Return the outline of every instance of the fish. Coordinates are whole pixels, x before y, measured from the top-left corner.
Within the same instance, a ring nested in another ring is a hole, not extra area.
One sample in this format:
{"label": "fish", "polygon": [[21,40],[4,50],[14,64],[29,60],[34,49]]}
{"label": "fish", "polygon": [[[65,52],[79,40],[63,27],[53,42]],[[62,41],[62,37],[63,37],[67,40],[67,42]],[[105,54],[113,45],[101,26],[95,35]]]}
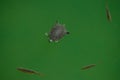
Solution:
{"label": "fish", "polygon": [[85,66],[80,69],[82,70],[86,70],[96,66],[96,64],[91,64],[86,66]]}
{"label": "fish", "polygon": [[56,20],[56,22],[52,28],[51,29],[49,33],[45,33],[46,37],[47,35],[49,39],[49,42],[57,42],[67,34],[69,34],[71,33],[67,31],[65,27],[65,24],[60,24],[58,20]]}
{"label": "fish", "polygon": [[112,19],[110,11],[108,6],[108,2],[106,2],[106,7],[105,7],[107,19],[109,22],[112,22]]}
{"label": "fish", "polygon": [[41,76],[42,76],[44,75],[36,71],[28,69],[22,67],[18,67],[20,68],[17,68],[17,70],[28,74],[33,74]]}

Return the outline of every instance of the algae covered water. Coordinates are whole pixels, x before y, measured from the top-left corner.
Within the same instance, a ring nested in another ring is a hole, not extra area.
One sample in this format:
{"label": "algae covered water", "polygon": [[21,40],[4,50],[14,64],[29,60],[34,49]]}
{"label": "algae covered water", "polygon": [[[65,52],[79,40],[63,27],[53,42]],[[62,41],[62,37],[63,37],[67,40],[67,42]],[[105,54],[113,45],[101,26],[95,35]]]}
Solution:
{"label": "algae covered water", "polygon": [[[0,79],[3,80],[60,80],[120,80],[119,76],[120,72],[119,68],[120,66],[120,27],[120,12],[119,7],[120,9],[120,0],[107,0],[109,9],[111,14],[112,22],[109,22],[106,16],[105,5],[106,7],[106,0],[1,0],[0,3],[0,42]],[[57,43],[48,43],[48,39],[45,35],[45,33],[50,31],[54,24],[56,20],[59,20],[61,24],[65,24],[66,28],[71,34],[65,36]],[[37,76],[35,75],[27,74],[17,71],[17,67],[22,67],[34,70],[41,73],[45,75],[44,77]],[[85,70],[80,70],[85,66],[90,65],[95,63],[95,66],[89,69]]]}

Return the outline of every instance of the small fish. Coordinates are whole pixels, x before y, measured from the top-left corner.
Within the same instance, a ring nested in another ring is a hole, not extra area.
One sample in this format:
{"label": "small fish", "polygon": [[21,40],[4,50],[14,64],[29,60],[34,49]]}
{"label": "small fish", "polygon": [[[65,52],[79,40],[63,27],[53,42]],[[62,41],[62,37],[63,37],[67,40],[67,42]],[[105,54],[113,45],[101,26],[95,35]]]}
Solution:
{"label": "small fish", "polygon": [[28,69],[27,69],[20,67],[18,68],[17,69],[17,70],[25,73],[38,75],[41,76],[43,76],[43,74],[39,73],[39,72]]}
{"label": "small fish", "polygon": [[47,35],[49,39],[49,42],[57,42],[67,34],[69,34],[69,33],[65,28],[65,24],[60,24],[57,20],[55,24],[53,27],[50,31],[49,33],[45,33],[46,37]]}
{"label": "small fish", "polygon": [[106,11],[106,15],[109,22],[112,22],[112,19],[110,11],[108,7],[108,3],[106,1],[106,9],[105,7]]}
{"label": "small fish", "polygon": [[86,70],[91,68],[97,65],[95,64],[92,64],[85,66],[82,68],[80,69],[82,70]]}

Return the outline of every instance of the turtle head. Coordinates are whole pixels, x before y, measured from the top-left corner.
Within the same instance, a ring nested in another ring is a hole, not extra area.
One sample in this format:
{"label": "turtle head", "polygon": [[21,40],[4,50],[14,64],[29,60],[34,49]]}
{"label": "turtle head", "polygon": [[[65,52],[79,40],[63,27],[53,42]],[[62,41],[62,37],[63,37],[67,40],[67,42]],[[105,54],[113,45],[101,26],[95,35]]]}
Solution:
{"label": "turtle head", "polygon": [[66,32],[66,34],[70,34],[70,32]]}

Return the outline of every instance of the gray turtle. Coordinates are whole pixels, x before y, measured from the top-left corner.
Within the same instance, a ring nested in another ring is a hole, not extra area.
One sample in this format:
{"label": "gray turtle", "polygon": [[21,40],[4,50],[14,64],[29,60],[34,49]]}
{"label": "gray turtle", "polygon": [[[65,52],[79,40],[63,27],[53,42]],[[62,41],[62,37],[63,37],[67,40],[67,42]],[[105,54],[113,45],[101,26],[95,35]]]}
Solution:
{"label": "gray turtle", "polygon": [[48,35],[49,41],[50,42],[57,42],[63,37],[65,37],[63,36],[70,33],[65,29],[65,24],[61,25],[63,24],[60,24],[57,20],[55,24],[49,33],[46,33],[47,37]]}

